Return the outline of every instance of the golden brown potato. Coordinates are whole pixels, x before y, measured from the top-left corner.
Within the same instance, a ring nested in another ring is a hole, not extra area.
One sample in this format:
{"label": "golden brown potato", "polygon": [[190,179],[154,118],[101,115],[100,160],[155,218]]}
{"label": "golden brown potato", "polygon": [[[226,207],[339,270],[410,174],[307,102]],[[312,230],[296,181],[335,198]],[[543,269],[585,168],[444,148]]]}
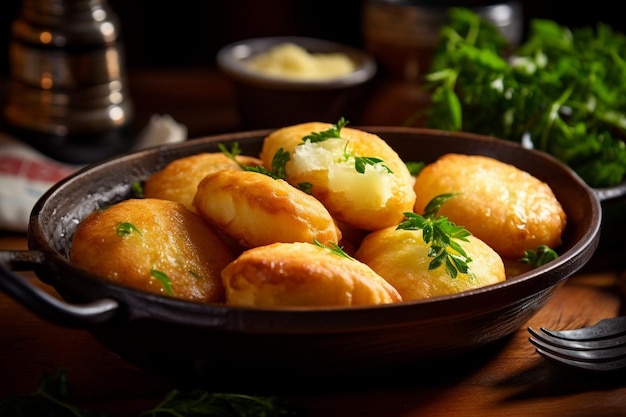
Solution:
{"label": "golden brown potato", "polygon": [[401,301],[401,297],[393,287],[366,265],[352,258],[343,257],[329,250],[310,243],[278,243],[254,248],[246,251],[223,270],[222,275],[224,285],[226,289],[226,304],[236,306],[281,307],[331,307],[358,306],[393,303]]}
{"label": "golden brown potato", "polygon": [[130,199],[93,213],[80,223],[73,237],[70,255],[70,261],[82,268],[117,284],[158,294],[183,299],[210,302],[224,302],[224,290],[220,276],[221,270],[235,258],[217,235],[198,215],[188,210],[180,203],[156,199]]}
{"label": "golden brown potato", "polygon": [[[415,200],[415,194],[411,184],[413,180],[405,164],[394,150],[380,136],[359,130],[343,127],[340,132],[341,137],[313,143],[309,141],[301,145],[304,137],[314,132],[321,132],[330,129],[332,124],[317,122],[310,122],[278,129],[265,138],[260,156],[265,167],[269,169],[274,155],[281,148],[290,153],[290,160],[285,164],[286,178],[291,184],[308,183],[312,184],[312,194],[325,205],[334,218],[353,227],[366,230],[375,230],[398,223],[403,219],[403,212],[412,211]],[[366,165],[364,173],[359,173],[355,168],[355,157],[369,157],[382,159],[382,163]]]}
{"label": "golden brown potato", "polygon": [[526,250],[534,249],[543,244],[555,249],[561,244],[561,237],[566,225],[566,214],[548,184],[514,166],[486,156],[453,154],[447,154],[425,167],[418,175],[415,182],[416,201],[415,212],[422,213],[427,203],[435,196],[446,193],[460,193],[443,204],[439,211],[440,215],[446,216],[454,223],[463,226],[498,252],[501,257],[518,259],[523,256]]}
{"label": "golden brown potato", "polygon": [[421,230],[397,230],[394,226],[370,233],[365,237],[354,257],[368,265],[398,290],[404,301],[421,299],[452,294],[500,282],[506,279],[504,264],[499,255],[486,244],[474,236],[468,236],[468,242],[459,241],[468,257],[472,259],[468,264],[469,268],[469,274],[460,273],[454,278],[450,276],[443,265],[436,269],[429,270],[429,264],[434,258],[427,256],[430,246],[424,242]]}
{"label": "golden brown potato", "polygon": [[282,180],[278,180],[257,172],[233,170],[223,170],[206,176],[199,184],[194,203],[197,213],[227,236],[237,241],[242,247],[249,248],[279,242],[312,242],[316,239],[323,244],[338,243],[341,238],[341,233],[330,214],[320,201]]}
{"label": "golden brown potato", "polygon": [[[161,170],[151,175],[144,183],[144,198],[155,198],[175,201],[184,205],[194,212],[193,201],[198,183],[208,174],[224,169],[241,169],[238,164],[221,152],[203,153],[181,158],[171,162]],[[259,159],[249,156],[240,155],[236,157],[238,163],[248,166],[255,166],[263,164]]]}

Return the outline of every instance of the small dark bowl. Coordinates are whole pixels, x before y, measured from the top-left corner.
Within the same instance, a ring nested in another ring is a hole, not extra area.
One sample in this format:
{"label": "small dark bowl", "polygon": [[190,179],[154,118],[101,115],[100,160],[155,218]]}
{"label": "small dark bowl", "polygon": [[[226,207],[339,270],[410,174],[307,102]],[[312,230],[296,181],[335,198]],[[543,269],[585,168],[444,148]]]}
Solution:
{"label": "small dark bowl", "polygon": [[[342,44],[315,38],[286,36],[249,39],[224,46],[217,54],[217,63],[220,68],[234,83],[238,109],[244,125],[249,129],[264,128],[272,128],[316,120],[327,122],[335,122],[342,116],[354,123],[358,120],[363,107],[363,99],[367,91],[367,84],[375,76],[377,68],[375,60],[365,52]],[[313,81],[303,81],[270,76],[251,70],[244,65],[245,60],[257,54],[265,52],[276,46],[287,42],[297,44],[311,53],[344,53],[355,63],[355,70],[343,76],[327,80]]]}

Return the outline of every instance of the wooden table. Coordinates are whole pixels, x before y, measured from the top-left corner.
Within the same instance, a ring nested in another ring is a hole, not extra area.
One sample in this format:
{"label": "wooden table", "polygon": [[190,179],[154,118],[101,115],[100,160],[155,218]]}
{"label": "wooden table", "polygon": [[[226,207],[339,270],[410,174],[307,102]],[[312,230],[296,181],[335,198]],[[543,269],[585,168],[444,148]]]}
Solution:
{"label": "wooden table", "polygon": [[[560,287],[549,303],[508,339],[493,347],[466,357],[472,364],[427,375],[415,375],[407,380],[364,388],[346,387],[339,391],[289,394],[288,399],[310,410],[312,416],[459,417],[534,416],[538,417],[571,416],[626,416],[626,374],[610,376],[589,376],[570,372],[543,360],[528,341],[527,327],[573,328],[592,324],[604,318],[624,313],[618,288],[623,262],[612,256],[596,256],[589,264]],[[4,294],[0,294],[0,398],[31,392],[36,388],[40,375],[59,369],[66,370],[74,404],[112,416],[129,417],[154,406],[172,386],[168,383],[131,365],[103,347],[84,330],[59,327],[38,317]],[[139,116],[144,119],[155,113],[167,113],[190,127],[190,136],[194,136],[239,129],[239,123],[232,99],[232,89],[216,72],[198,70],[187,72],[148,72],[131,76],[136,101],[141,104]],[[412,111],[410,107],[423,98],[413,86],[403,87],[392,82],[387,84],[375,93],[377,104],[370,106],[364,117],[364,124],[398,124]],[[0,232],[0,250],[27,250],[26,235],[18,233]],[[26,279],[53,293],[30,272],[23,272]]]}

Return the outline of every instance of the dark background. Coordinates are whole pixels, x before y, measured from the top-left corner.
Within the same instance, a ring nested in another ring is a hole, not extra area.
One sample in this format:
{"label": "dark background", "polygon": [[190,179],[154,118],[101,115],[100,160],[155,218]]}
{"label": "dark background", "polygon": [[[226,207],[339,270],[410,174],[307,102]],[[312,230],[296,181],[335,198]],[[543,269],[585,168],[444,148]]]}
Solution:
{"label": "dark background", "polygon": [[[360,21],[362,4],[366,0],[188,0],[166,1],[109,0],[109,3],[120,19],[123,38],[126,50],[126,60],[128,68],[157,67],[202,67],[215,65],[215,55],[218,49],[225,44],[250,37],[278,35],[304,35],[339,41],[355,46],[362,46]],[[534,18],[548,18],[570,27],[595,26],[599,21],[608,24],[620,32],[626,32],[626,26],[623,15],[619,10],[620,2],[597,0],[593,2],[571,2],[539,0],[522,0],[525,23]],[[0,27],[2,31],[0,49],[0,77],[8,74],[8,47],[11,21],[17,17],[21,4],[20,0],[1,0],[0,5]],[[487,1],[468,0],[448,1],[460,5],[483,4]]]}

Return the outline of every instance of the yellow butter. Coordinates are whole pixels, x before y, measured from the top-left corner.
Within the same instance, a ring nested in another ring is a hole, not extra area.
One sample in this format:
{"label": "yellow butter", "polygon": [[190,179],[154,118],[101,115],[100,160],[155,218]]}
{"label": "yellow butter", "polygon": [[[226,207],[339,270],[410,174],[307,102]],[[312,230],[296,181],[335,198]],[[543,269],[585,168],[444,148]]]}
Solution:
{"label": "yellow butter", "polygon": [[246,63],[247,67],[252,70],[272,77],[283,78],[305,81],[312,81],[337,78],[356,70],[353,61],[344,53],[310,53],[305,49],[293,43],[284,43],[276,46],[266,52],[251,57]]}

